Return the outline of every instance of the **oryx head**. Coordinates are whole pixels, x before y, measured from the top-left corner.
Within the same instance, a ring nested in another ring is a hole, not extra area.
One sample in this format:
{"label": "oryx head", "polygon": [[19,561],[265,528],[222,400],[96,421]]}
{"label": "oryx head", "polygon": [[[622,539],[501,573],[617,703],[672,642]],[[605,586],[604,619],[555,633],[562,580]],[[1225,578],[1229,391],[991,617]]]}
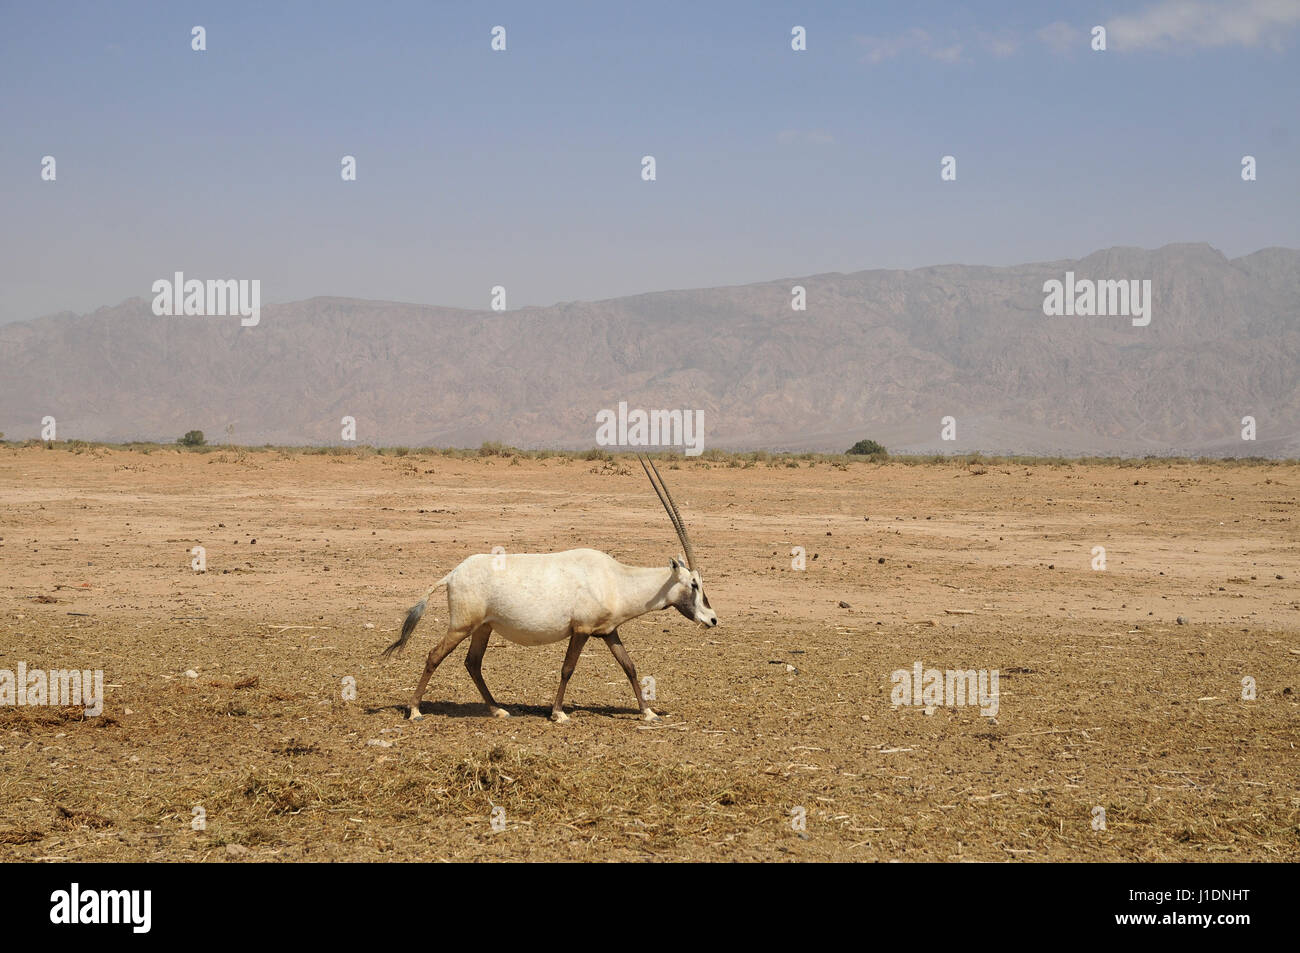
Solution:
{"label": "oryx head", "polygon": [[692,546],[674,502],[653,461],[637,455],[656,493],[659,497],[676,531],[685,553],[685,563],[676,558],[670,559],[670,567],[674,575],[674,581],[667,594],[668,603],[688,619],[709,627],[718,626],[718,617],[711,607],[704,591],[701,575],[696,565]]}

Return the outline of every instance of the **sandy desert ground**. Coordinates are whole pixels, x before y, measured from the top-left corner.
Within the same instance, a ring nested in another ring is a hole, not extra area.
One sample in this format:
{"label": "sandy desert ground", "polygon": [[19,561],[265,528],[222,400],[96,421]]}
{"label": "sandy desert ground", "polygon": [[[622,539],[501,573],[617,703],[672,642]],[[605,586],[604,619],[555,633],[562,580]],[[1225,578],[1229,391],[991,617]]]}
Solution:
{"label": "sandy desert ground", "polygon": [[[103,716],[50,707],[0,707],[0,860],[262,860],[1300,860],[1300,468],[1293,464],[992,465],[871,463],[731,466],[695,460],[663,470],[691,531],[720,627],[706,632],[669,610],[625,626],[620,633],[642,675],[654,677],[660,723],[640,722],[624,676],[602,643],[590,642],[568,689],[569,724],[547,721],[565,645],[526,649],[492,638],[483,672],[514,718],[489,718],[456,651],[432,678],[423,722],[408,723],[404,703],[447,616],[439,595],[403,657],[380,660],[408,608],[430,584],[470,553],[598,547],[631,564],[664,564],[680,547],[639,466],[588,460],[258,452],[0,447],[0,668],[102,668],[107,686]],[[970,707],[893,707],[890,672],[923,666],[999,670],[997,718]],[[207,572],[191,570],[191,547],[206,547]],[[807,570],[792,569],[793,546],[806,548]],[[1092,569],[1093,546],[1106,547],[1106,570]],[[1244,677],[1257,682],[1256,699],[1243,700]],[[1094,807],[1105,808],[1105,830],[1094,829]]]}

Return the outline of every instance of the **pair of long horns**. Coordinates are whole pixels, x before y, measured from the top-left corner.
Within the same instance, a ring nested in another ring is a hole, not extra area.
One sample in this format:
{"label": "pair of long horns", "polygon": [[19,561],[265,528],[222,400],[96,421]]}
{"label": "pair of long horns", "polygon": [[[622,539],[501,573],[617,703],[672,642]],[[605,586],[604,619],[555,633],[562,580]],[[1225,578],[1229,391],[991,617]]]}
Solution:
{"label": "pair of long horns", "polygon": [[683,547],[689,568],[694,571],[696,567],[693,550],[680,515],[663,479],[653,461],[638,453],[637,457],[646,473],[655,491],[669,516]]}

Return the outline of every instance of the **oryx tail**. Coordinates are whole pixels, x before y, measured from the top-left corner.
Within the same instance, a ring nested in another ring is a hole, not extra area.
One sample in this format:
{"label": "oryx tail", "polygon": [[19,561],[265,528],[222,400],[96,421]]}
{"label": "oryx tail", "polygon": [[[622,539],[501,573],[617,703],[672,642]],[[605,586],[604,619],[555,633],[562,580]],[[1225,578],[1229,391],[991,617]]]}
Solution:
{"label": "oryx tail", "polygon": [[401,631],[400,637],[383,651],[382,656],[387,657],[395,652],[399,652],[404,648],[426,609],[428,600],[434,593],[438,589],[446,584],[453,574],[453,570],[432,586],[420,601],[409,610]]}

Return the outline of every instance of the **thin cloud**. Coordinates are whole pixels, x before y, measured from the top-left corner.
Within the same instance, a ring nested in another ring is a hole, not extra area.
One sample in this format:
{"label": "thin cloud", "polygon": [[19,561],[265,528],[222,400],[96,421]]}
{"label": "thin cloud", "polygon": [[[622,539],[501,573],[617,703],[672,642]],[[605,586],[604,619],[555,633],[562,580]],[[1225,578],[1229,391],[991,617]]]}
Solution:
{"label": "thin cloud", "polygon": [[1300,22],[1300,3],[1295,0],[1227,0],[1217,3],[1204,0],[1165,0],[1135,15],[1115,18],[1106,24],[1108,44],[1118,50],[1160,49],[1235,46],[1253,47],[1263,44],[1280,49],[1283,33]]}
{"label": "thin cloud", "polygon": [[1008,31],[1003,31],[996,33],[979,33],[978,37],[981,47],[997,58],[1005,58],[1013,55],[1019,48],[1020,43],[1019,39],[1015,34]]}
{"label": "thin cloud", "polygon": [[966,43],[955,39],[943,44],[924,29],[915,28],[904,33],[891,36],[855,36],[854,40],[863,50],[862,61],[875,65],[905,55],[914,55],[945,63],[958,63],[967,60],[965,53],[969,46],[1000,59],[1014,55],[1020,49],[1020,38],[1010,30],[994,32],[977,31],[972,39],[968,37]]}
{"label": "thin cloud", "polygon": [[960,43],[941,45],[924,29],[914,28],[905,33],[889,37],[867,36],[860,35],[853,38],[863,50],[862,61],[875,65],[905,54],[914,54],[943,62],[954,63],[962,60],[962,47]]}
{"label": "thin cloud", "polygon": [[1063,21],[1056,21],[1044,27],[1037,31],[1038,38],[1055,53],[1065,53],[1077,48],[1081,45],[1086,46],[1085,35],[1083,31]]}

